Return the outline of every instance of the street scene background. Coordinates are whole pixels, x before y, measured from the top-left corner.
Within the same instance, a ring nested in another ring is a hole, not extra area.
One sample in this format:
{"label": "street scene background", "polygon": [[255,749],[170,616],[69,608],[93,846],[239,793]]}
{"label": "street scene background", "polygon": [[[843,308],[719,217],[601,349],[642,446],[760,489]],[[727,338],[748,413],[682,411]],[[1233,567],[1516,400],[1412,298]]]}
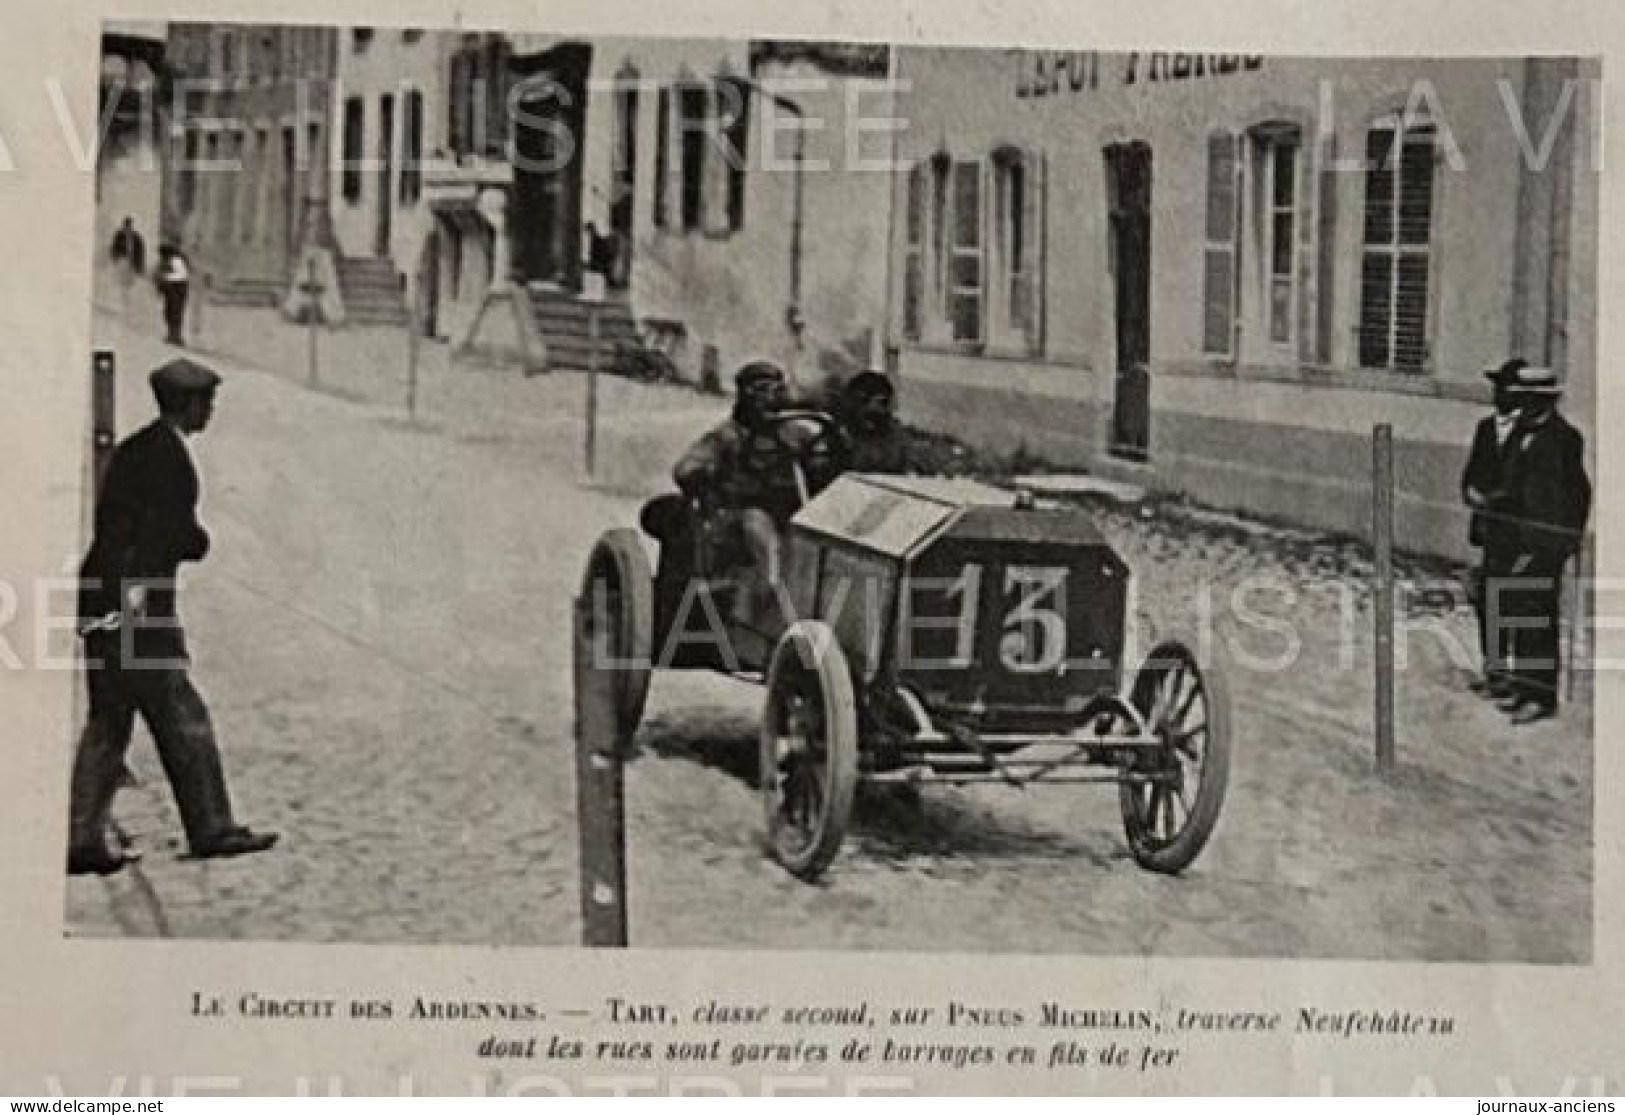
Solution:
{"label": "street scene background", "polygon": [[[309,384],[306,331],[266,313],[209,307],[194,351],[226,376],[215,423],[196,443],[215,555],[185,575],[183,610],[242,816],[286,834],[270,855],[205,865],[178,858],[178,821],[153,752],[138,739],[132,762],[141,784],[120,794],[119,825],[149,853],[135,871],[69,883],[70,934],[571,946],[580,941],[568,614],[588,549],[601,529],[634,523],[640,498],[664,490],[671,461],[726,405],[688,390],[603,381],[599,476],[582,473],[584,376],[452,368],[427,350],[417,422],[405,419],[405,340],[397,330],[322,335],[318,384]],[[1114,793],[1090,787],[930,789],[917,804],[880,796],[862,802],[849,845],[823,886],[800,884],[765,857],[753,780],[759,689],[703,674],[659,675],[627,775],[631,942],[641,947],[910,949],[1575,962],[1589,955],[1592,876],[1589,705],[1521,733],[1464,688],[1472,620],[1464,606],[1422,619],[1398,686],[1399,771],[1382,781],[1371,765],[1369,617],[1359,572],[1335,546],[1166,521],[1104,506],[1099,523],[1134,573],[1146,630],[1175,629],[1193,620],[1192,585],[1213,583],[1217,598],[1250,575],[1297,587],[1296,600],[1253,603],[1297,632],[1304,648],[1289,669],[1230,672],[1235,752],[1229,797],[1214,841],[1184,878],[1141,872],[1125,849]],[[120,431],[131,431],[151,413],[144,372],[176,353],[159,342],[156,302],[143,294],[123,317],[112,284],[94,314],[95,339],[118,354]],[[1285,642],[1254,631],[1239,644],[1260,659],[1286,654]]]}
{"label": "street scene background", "polygon": [[[1595,177],[1586,166],[1587,61],[1569,58],[1395,59],[936,49],[248,25],[106,27],[91,340],[116,356],[119,437],[151,419],[147,372],[183,353],[224,377],[213,423],[193,441],[213,551],[182,573],[181,609],[241,820],[283,834],[274,851],[233,861],[187,859],[169,790],[143,728],[113,816],[142,861],[115,875],[68,880],[68,935],[562,947],[582,942],[569,623],[585,560],[602,530],[633,525],[684,449],[727,414],[732,373],[750,359],[774,359],[808,390],[863,369],[884,371],[937,469],[999,483],[1017,479],[1089,513],[1133,575],[1128,672],[1163,633],[1194,637],[1200,660],[1225,674],[1233,704],[1230,788],[1211,844],[1180,878],[1141,871],[1127,849],[1115,788],[1064,786],[862,791],[843,852],[819,884],[800,883],[768,858],[755,779],[761,687],[703,673],[659,673],[626,770],[630,937],[633,947],[886,950],[1586,964],[1593,950],[1593,721],[1586,632],[1576,630],[1561,715],[1521,729],[1465,687],[1482,665],[1463,582],[1472,556],[1459,480],[1473,426],[1490,402],[1483,370],[1517,354],[1561,369],[1565,409],[1594,445]],[[1394,771],[1379,776],[1374,758],[1371,446],[1376,424],[1394,433],[1401,582]],[[852,131],[856,104],[906,120],[893,175],[814,170]],[[168,343],[150,269],[160,244],[184,251],[192,285],[182,346]],[[538,75],[578,96],[531,105],[553,129],[513,126],[489,92]],[[767,157],[772,112],[812,121],[784,170]],[[126,216],[146,239],[146,274],[111,260],[110,241]],[[584,155],[541,171],[521,157],[563,127]],[[597,362],[595,468],[585,468],[589,363]],[[1545,164],[1522,160],[1508,107],[1525,135],[1552,137]],[[1390,155],[1344,174],[1324,169],[1374,149]],[[774,91],[782,79],[816,80],[801,102]]]}

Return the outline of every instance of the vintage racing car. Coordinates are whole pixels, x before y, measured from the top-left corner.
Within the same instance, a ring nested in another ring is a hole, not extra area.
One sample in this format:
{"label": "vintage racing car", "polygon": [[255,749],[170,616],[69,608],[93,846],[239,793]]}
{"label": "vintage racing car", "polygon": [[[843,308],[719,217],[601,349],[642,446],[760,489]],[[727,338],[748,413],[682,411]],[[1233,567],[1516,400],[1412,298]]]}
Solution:
{"label": "vintage racing car", "polygon": [[[1180,641],[1160,641],[1130,678],[1124,670],[1129,572],[1082,508],[1041,508],[1018,492],[918,478],[845,474],[812,495],[787,524],[782,584],[755,613],[738,602],[749,576],[740,554],[709,536],[702,510],[673,494],[645,505],[642,526],[660,547],[652,574],[645,537],[630,528],[608,531],[590,553],[580,603],[599,664],[612,671],[621,741],[629,741],[642,715],[653,669],[716,670],[766,683],[758,776],[770,853],[792,873],[813,880],[833,861],[844,837],[858,783],[1116,782],[1129,848],[1141,867],[1176,874],[1198,857],[1216,825],[1225,793],[1230,757],[1227,698],[1221,678]],[[787,466],[802,474],[828,441],[827,418],[814,411],[784,415]]]}

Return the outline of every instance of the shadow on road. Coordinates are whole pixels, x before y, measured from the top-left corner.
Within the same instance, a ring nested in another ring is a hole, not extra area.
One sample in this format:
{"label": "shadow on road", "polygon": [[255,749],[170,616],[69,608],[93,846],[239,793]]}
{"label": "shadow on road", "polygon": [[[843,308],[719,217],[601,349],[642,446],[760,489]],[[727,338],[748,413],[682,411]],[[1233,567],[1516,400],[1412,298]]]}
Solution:
{"label": "shadow on road", "polygon": [[[994,789],[1010,802],[997,808],[961,789],[945,786],[916,788],[861,782],[855,800],[850,835],[865,857],[897,863],[928,857],[999,857],[1073,860],[1089,866],[1105,866],[1129,857],[1122,848],[1105,849],[1062,832],[1032,826],[1019,817],[1023,791]],[[759,787],[757,726],[751,717],[718,706],[683,710],[681,719],[651,718],[637,734],[637,751],[718,771],[756,792]],[[1115,809],[1115,796],[1086,791],[1077,796],[1099,797],[1096,807]]]}

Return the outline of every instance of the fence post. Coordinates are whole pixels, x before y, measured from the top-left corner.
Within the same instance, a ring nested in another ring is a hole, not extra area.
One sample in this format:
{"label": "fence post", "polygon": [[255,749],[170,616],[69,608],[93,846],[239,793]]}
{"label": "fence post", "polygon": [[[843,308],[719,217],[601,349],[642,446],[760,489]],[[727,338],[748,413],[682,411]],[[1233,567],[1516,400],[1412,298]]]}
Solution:
{"label": "fence post", "polygon": [[1381,423],[1373,431],[1373,593],[1376,765],[1381,774],[1392,772],[1395,760],[1395,595],[1393,560],[1394,512],[1394,483],[1392,427]]}
{"label": "fence post", "polygon": [[306,297],[305,307],[308,329],[308,366],[309,382],[312,387],[317,386],[319,379],[318,365],[319,357],[319,325],[321,314],[321,295],[323,288],[319,278],[316,258],[313,254],[308,260],[307,275],[299,287]]}
{"label": "fence post", "polygon": [[573,607],[575,722],[577,762],[577,806],[584,946],[626,948],[628,941],[624,814],[624,783],[613,674],[595,665],[591,598],[579,598]]}
{"label": "fence post", "polygon": [[93,504],[99,497],[103,478],[116,443],[116,358],[113,350],[99,349],[93,353],[92,428],[93,471],[92,486]]}
{"label": "fence post", "polygon": [[583,302],[586,309],[588,330],[588,353],[585,446],[585,465],[587,477],[592,477],[595,471],[596,435],[598,400],[599,344],[600,327],[598,302],[586,298]]}
{"label": "fence post", "polygon": [[420,333],[419,310],[415,297],[409,301],[408,307],[407,398],[407,408],[409,421],[414,422],[416,418],[421,340]]}

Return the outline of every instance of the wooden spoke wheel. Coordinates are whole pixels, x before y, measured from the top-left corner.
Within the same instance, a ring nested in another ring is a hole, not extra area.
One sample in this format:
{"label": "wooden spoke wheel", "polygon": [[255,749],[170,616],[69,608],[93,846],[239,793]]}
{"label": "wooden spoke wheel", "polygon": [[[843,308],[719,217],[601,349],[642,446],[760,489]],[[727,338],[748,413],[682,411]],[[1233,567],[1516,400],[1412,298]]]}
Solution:
{"label": "wooden spoke wheel", "polygon": [[1188,868],[1205,846],[1217,822],[1227,786],[1230,758],[1229,707],[1222,678],[1215,669],[1204,672],[1184,643],[1168,642],[1158,645],[1137,674],[1129,697],[1157,744],[1137,754],[1120,787],[1120,801],[1127,838],[1136,861],[1147,870],[1173,874]]}

